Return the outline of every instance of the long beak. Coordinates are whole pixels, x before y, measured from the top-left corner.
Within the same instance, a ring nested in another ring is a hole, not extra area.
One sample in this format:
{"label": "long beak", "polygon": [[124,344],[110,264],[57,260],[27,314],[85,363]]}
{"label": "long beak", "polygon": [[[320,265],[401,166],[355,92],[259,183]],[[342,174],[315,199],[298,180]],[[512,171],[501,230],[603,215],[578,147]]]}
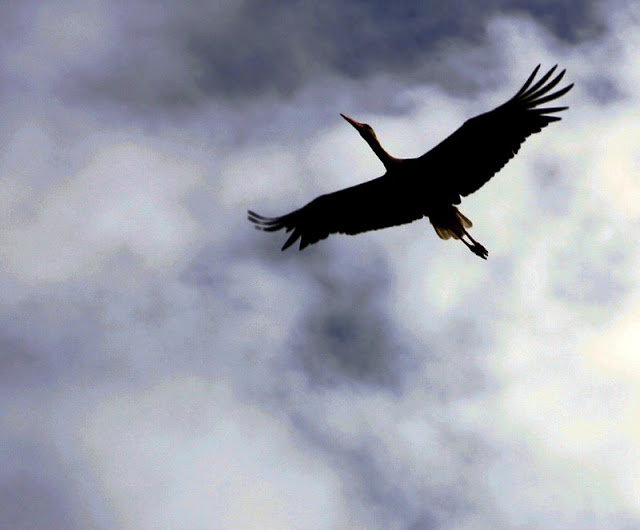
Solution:
{"label": "long beak", "polygon": [[356,130],[360,131],[363,126],[363,124],[354,120],[347,116],[341,113],[340,114],[341,116],[355,128],[356,128]]}

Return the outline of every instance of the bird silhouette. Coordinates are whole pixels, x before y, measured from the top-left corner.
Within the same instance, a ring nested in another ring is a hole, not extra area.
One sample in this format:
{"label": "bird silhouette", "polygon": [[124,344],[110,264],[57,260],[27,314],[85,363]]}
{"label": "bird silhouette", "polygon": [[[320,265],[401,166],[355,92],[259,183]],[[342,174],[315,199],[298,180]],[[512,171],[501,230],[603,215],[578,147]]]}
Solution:
{"label": "bird silhouette", "polygon": [[556,69],[556,65],[534,83],[540,65],[538,65],[518,92],[507,102],[490,111],[471,118],[452,134],[419,158],[403,159],[393,157],[383,148],[371,126],[341,114],[362,136],[386,168],[386,173],[381,177],[334,192],[319,196],[301,208],[280,217],[265,217],[249,210],[248,218],[258,229],[270,232],[284,229],[291,234],[283,246],[283,251],[300,239],[300,250],[335,233],[354,235],[360,233],[413,222],[426,216],[441,239],[458,238],[474,253],[485,260],[489,252],[467,232],[473,223],[457,209],[462,197],[475,192],[496,174],[519,150],[526,138],[561,118],[552,115],[569,107],[537,107],[564,95],[572,88],[571,84],[553,93],[549,93],[563,78],[565,70],[549,81]]}

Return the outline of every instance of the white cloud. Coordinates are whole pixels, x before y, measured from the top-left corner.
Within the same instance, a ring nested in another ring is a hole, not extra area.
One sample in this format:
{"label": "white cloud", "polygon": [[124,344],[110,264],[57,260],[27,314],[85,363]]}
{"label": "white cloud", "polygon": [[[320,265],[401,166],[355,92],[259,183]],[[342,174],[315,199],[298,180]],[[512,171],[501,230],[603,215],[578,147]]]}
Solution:
{"label": "white cloud", "polygon": [[[0,236],[0,245],[6,270],[25,281],[33,283],[59,281],[79,275],[96,274],[104,263],[118,251],[125,250],[140,258],[147,268],[160,269],[175,264],[196,238],[199,228],[182,202],[184,196],[196,186],[199,180],[199,168],[190,162],[173,158],[147,145],[128,142],[113,142],[101,147],[90,162],[42,198],[40,204],[32,205],[34,218],[15,223]],[[27,192],[13,192],[24,200]],[[31,201],[41,194],[32,191]]]}
{"label": "white cloud", "polygon": [[630,220],[634,220],[640,218],[640,182],[637,177],[640,173],[640,154],[637,148],[637,140],[640,136],[640,116],[628,116],[626,106],[618,110],[616,119],[612,120],[610,115],[605,123],[594,123],[594,137],[593,147],[595,155],[591,171],[589,175],[593,184],[601,189],[612,210]]}
{"label": "white cloud", "polygon": [[229,385],[192,378],[164,382],[144,391],[115,396],[88,414],[80,435],[89,458],[103,488],[103,493],[117,515],[118,524],[126,528],[292,528],[339,528],[351,525],[338,474],[278,417],[272,417],[255,406],[236,401]]}

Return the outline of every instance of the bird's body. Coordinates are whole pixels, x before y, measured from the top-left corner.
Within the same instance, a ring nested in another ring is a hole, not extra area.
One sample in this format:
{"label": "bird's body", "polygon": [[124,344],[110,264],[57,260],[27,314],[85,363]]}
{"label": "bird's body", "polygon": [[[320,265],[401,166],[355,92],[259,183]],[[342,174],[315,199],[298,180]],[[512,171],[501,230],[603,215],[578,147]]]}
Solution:
{"label": "bird's body", "polygon": [[303,207],[281,217],[268,218],[249,211],[249,219],[258,229],[269,231],[285,230],[292,233],[282,248],[283,251],[300,239],[300,250],[334,233],[354,234],[409,223],[427,216],[441,239],[458,238],[473,252],[486,260],[488,251],[465,230],[473,225],[455,206],[461,203],[461,198],[478,190],[515,155],[526,138],[560,117],[550,115],[569,107],[536,108],[537,106],[560,97],[570,90],[573,85],[569,85],[554,93],[548,94],[562,79],[564,70],[549,82],[555,66],[532,86],[539,65],[520,90],[511,100],[491,111],[467,120],[460,128],[421,157],[409,159],[394,158],[384,150],[371,127],[342,115],[361,135],[381,161],[387,170],[384,175],[373,180],[318,197]]}

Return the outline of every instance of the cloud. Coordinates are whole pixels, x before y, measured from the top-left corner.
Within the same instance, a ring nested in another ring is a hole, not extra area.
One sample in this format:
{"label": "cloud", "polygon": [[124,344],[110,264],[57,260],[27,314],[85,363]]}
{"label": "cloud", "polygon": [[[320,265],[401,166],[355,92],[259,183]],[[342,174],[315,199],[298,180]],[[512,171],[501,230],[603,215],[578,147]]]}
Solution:
{"label": "cloud", "polygon": [[[35,2],[8,9],[2,23],[25,30],[4,32],[3,65],[2,192],[0,361],[4,450],[11,465],[0,472],[1,491],[19,492],[23,503],[10,511],[12,527],[141,527],[492,528],[526,526],[545,528],[637,527],[637,379],[633,373],[638,291],[637,221],[633,113],[637,105],[637,8],[621,4],[569,6],[573,30],[562,10],[479,3],[454,25],[461,8],[441,9],[299,3],[288,9],[245,1],[173,5],[65,2],[56,7]],[[459,244],[439,241],[428,222],[352,237],[334,236],[303,252],[280,253],[281,235],[255,233],[243,217],[248,206],[275,215],[324,192],[380,175],[383,168],[337,112],[371,123],[392,154],[418,156],[470,117],[510,98],[536,63],[566,65],[573,88],[564,120],[528,141],[516,159],[478,193],[464,200],[462,209],[474,222],[473,234],[491,251],[485,264]]]}
{"label": "cloud", "polygon": [[[285,99],[329,75],[365,81],[383,71],[404,78],[404,83],[429,81],[443,83],[450,90],[471,80],[441,59],[452,48],[467,45],[475,48],[485,40],[485,26],[499,14],[530,15],[563,40],[580,41],[599,33],[602,27],[589,2],[556,2],[524,7],[520,2],[488,1],[476,5],[428,2],[415,6],[389,5],[385,2],[355,3],[329,3],[299,2],[291,6],[255,1],[174,3],[161,6],[153,2],[139,2],[134,6],[114,1],[79,2],[68,0],[53,6],[34,1],[7,10],[10,46],[9,75],[34,91],[45,85],[70,105],[125,105],[129,113],[150,116],[158,112],[174,115],[201,107],[213,98],[242,102],[270,95]],[[566,6],[571,6],[572,24],[566,24]],[[20,34],[10,29],[16,27],[25,28]]]}
{"label": "cloud", "polygon": [[65,467],[56,457],[55,451],[35,444],[26,445],[21,441],[3,438],[3,452],[11,458],[3,458],[3,480],[0,484],[0,507],[2,515],[0,519],[1,525],[11,528],[35,529],[45,527],[55,529],[76,528],[76,516],[74,512],[77,508],[70,492],[68,481],[64,479]]}
{"label": "cloud", "polygon": [[254,405],[238,402],[228,384],[207,382],[197,378],[169,380],[144,391],[115,396],[88,414],[81,433],[83,446],[97,474],[101,475],[101,489],[117,510],[116,524],[123,527],[163,525],[170,527],[194,528],[214,526],[222,528],[326,528],[350,525],[346,503],[341,494],[341,479],[295,432],[278,418],[271,417]]}
{"label": "cloud", "polygon": [[[188,212],[179,204],[185,193],[197,183],[198,170],[194,165],[171,159],[163,153],[155,152],[147,146],[115,142],[111,145],[104,145],[92,160],[74,176],[45,197],[37,207],[36,219],[17,224],[2,235],[0,247],[3,251],[7,271],[28,282],[60,281],[81,274],[94,274],[104,261],[120,250],[127,250],[143,260],[148,268],[161,268],[175,264],[184,250],[194,240],[198,228]],[[16,195],[28,195],[25,191]]]}

